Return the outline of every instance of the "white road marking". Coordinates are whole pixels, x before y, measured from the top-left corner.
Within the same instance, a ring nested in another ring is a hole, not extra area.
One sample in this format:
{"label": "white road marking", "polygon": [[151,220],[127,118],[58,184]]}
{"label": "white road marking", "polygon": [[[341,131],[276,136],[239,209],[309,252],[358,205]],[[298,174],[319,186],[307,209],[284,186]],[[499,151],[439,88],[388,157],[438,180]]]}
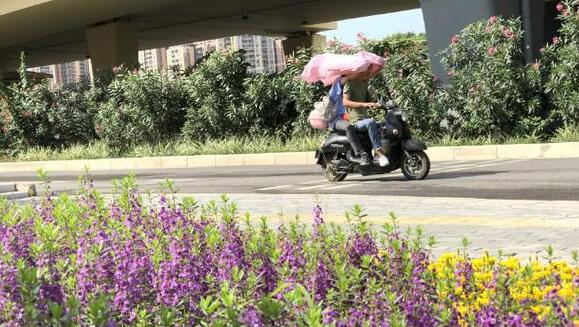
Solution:
{"label": "white road marking", "polygon": [[259,189],[257,190],[262,191],[275,190],[280,189],[292,187],[294,185],[280,185],[278,186],[268,187]]}
{"label": "white road marking", "polygon": [[316,184],[326,182],[328,181],[325,179],[322,179],[318,180],[305,182],[299,183],[305,185]]}
{"label": "white road marking", "polygon": [[362,184],[353,183],[349,183],[351,184],[343,184],[335,186],[333,186],[322,188],[322,190],[334,190],[339,189],[356,186],[360,186]]}
{"label": "white road marking", "polygon": [[487,167],[513,163],[518,162],[524,161],[524,159],[519,159],[521,160],[510,160],[497,162],[485,164],[481,164],[468,167],[444,170],[438,170],[435,172],[450,172],[461,171],[469,169],[475,169]]}
{"label": "white road marking", "polygon": [[436,166],[435,165],[436,169],[431,169],[431,172],[447,171],[451,170],[476,167],[479,165],[475,164],[463,164],[465,165],[448,166],[444,167]]}
{"label": "white road marking", "polygon": [[305,187],[298,188],[297,190],[302,191],[306,190],[310,190],[319,188],[323,188],[328,186],[328,184],[323,184],[325,185],[317,185]]}

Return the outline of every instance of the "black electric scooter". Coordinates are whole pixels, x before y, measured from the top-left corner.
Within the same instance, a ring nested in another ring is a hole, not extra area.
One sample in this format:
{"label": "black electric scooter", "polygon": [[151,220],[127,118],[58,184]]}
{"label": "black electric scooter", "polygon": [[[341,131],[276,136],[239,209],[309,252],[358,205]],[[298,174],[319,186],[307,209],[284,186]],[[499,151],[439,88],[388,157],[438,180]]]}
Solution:
{"label": "black electric scooter", "polygon": [[[354,155],[351,145],[346,137],[345,132],[332,132],[316,152],[317,163],[323,168],[324,174],[328,181],[335,182],[343,181],[350,173],[358,173],[364,176],[390,173],[399,169],[408,180],[422,180],[428,176],[430,169],[430,160],[425,152],[427,148],[424,142],[412,137],[408,122],[408,113],[391,101],[380,104],[386,111],[386,117],[385,121],[378,123],[379,130],[384,148],[390,164],[384,167],[379,166],[377,158],[372,158],[370,165],[362,165],[351,160]],[[357,136],[364,149],[368,154],[372,154],[372,146],[367,132],[358,132]]]}

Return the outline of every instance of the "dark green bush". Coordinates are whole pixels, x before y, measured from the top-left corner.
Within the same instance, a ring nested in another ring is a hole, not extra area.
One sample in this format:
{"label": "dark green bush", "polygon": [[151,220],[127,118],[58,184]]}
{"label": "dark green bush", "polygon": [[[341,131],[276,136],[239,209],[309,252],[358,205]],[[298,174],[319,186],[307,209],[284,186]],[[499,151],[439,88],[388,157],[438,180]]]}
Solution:
{"label": "dark green bush", "polygon": [[72,89],[53,89],[45,82],[31,81],[25,72],[24,63],[20,70],[20,81],[4,87],[2,91],[3,95],[0,104],[0,112],[2,116],[2,140],[4,152],[11,153],[25,150],[29,148],[38,146],[55,148],[78,143],[86,143],[95,138],[94,125],[94,110],[89,105],[85,95],[86,89],[81,87]]}
{"label": "dark green bush", "polygon": [[246,79],[244,87],[243,102],[239,115],[240,121],[246,126],[250,126],[249,134],[254,135],[263,135],[274,136],[284,138],[291,134],[291,129],[292,123],[296,118],[295,103],[291,97],[292,81],[282,75],[278,76],[261,74],[254,74]]}
{"label": "dark green bush", "polygon": [[397,34],[382,40],[370,41],[360,36],[360,45],[365,50],[385,57],[386,64],[381,74],[371,80],[370,88],[374,91],[376,98],[387,100],[392,99],[409,112],[413,128],[419,135],[433,135],[439,131],[441,116],[435,105],[435,98],[437,90],[437,79],[431,75],[426,36],[422,34]]}
{"label": "dark green bush", "polygon": [[451,135],[462,137],[490,136],[500,138],[510,135],[532,133],[540,129],[542,120],[539,92],[536,88],[538,81],[538,74],[524,64],[522,53],[522,35],[520,19],[504,19],[492,16],[488,21],[480,21],[467,26],[459,35],[452,37],[450,46],[444,53],[444,63],[447,68],[450,81],[448,87],[440,94],[439,104],[445,112],[446,118],[443,125]]}
{"label": "dark green bush", "polygon": [[188,97],[182,82],[178,79],[173,79],[165,74],[144,71],[134,72],[123,70],[116,77],[107,88],[108,100],[100,105],[97,116],[96,130],[99,136],[110,146],[118,151],[122,151],[133,145],[148,143],[154,143],[178,135],[181,131],[184,121],[188,101]]}
{"label": "dark green bush", "polygon": [[541,62],[537,63],[541,70],[546,75],[545,90],[550,102],[552,108],[551,117],[555,123],[555,127],[559,127],[563,125],[575,125],[579,124],[579,1],[574,0],[572,1],[563,1],[557,6],[560,11],[559,18],[562,22],[562,26],[560,30],[560,36],[552,40],[552,44],[548,45],[544,50],[544,55]]}
{"label": "dark green bush", "polygon": [[186,115],[186,122],[182,132],[185,137],[195,140],[200,140],[245,134],[252,128],[240,116],[244,90],[244,82],[248,76],[247,69],[248,65],[245,61],[244,53],[240,52],[214,53],[208,56],[185,80],[185,87],[188,93],[190,102]]}

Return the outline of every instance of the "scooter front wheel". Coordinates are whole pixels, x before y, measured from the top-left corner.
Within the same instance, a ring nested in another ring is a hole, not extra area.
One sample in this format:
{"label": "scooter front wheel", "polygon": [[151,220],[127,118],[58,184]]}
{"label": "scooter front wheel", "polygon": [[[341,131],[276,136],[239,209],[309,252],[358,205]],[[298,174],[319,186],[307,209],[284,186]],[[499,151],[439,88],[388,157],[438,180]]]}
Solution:
{"label": "scooter front wheel", "polygon": [[340,182],[344,180],[347,177],[348,173],[341,172],[337,172],[332,165],[327,165],[325,169],[324,170],[324,175],[326,179],[330,182]]}
{"label": "scooter front wheel", "polygon": [[429,173],[430,169],[430,161],[427,155],[424,151],[410,151],[408,156],[404,155],[401,167],[402,172],[406,179],[411,180],[421,180],[427,177]]}

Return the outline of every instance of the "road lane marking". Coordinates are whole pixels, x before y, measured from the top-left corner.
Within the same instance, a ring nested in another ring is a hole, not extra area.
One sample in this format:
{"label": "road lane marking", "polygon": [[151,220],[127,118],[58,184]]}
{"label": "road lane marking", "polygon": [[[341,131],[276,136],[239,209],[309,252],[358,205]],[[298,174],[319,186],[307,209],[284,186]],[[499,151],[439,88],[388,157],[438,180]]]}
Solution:
{"label": "road lane marking", "polygon": [[299,184],[308,185],[313,184],[317,184],[325,182],[327,182],[327,180],[325,179],[319,179],[321,180],[310,181],[301,183]]}
{"label": "road lane marking", "polygon": [[285,188],[289,188],[293,186],[294,185],[280,185],[278,186],[268,187],[257,189],[260,191],[265,191],[281,189]]}
{"label": "road lane marking", "polygon": [[497,162],[497,160],[483,160],[485,161],[472,162],[474,161],[457,163],[456,165],[444,165],[444,167],[439,166],[438,164],[432,165],[435,169],[431,169],[432,172],[445,171],[464,168],[477,167],[488,164],[492,164],[492,165],[504,163],[506,161]]}
{"label": "road lane marking", "polygon": [[297,190],[301,191],[314,189],[327,187],[328,185],[329,184],[326,184],[322,185],[317,185],[305,187],[298,188]]}
{"label": "road lane marking", "polygon": [[447,169],[432,171],[435,172],[442,172],[446,173],[447,172],[451,172],[462,171],[470,169],[475,169],[500,165],[505,164],[515,163],[517,162],[526,161],[523,159],[519,159],[521,160],[511,160],[485,164],[480,165],[476,165],[468,167],[457,168],[453,169]]}
{"label": "road lane marking", "polygon": [[323,190],[334,190],[339,189],[356,186],[360,186],[362,184],[354,183],[349,183],[351,184],[346,184],[334,186],[330,186],[320,189]]}

